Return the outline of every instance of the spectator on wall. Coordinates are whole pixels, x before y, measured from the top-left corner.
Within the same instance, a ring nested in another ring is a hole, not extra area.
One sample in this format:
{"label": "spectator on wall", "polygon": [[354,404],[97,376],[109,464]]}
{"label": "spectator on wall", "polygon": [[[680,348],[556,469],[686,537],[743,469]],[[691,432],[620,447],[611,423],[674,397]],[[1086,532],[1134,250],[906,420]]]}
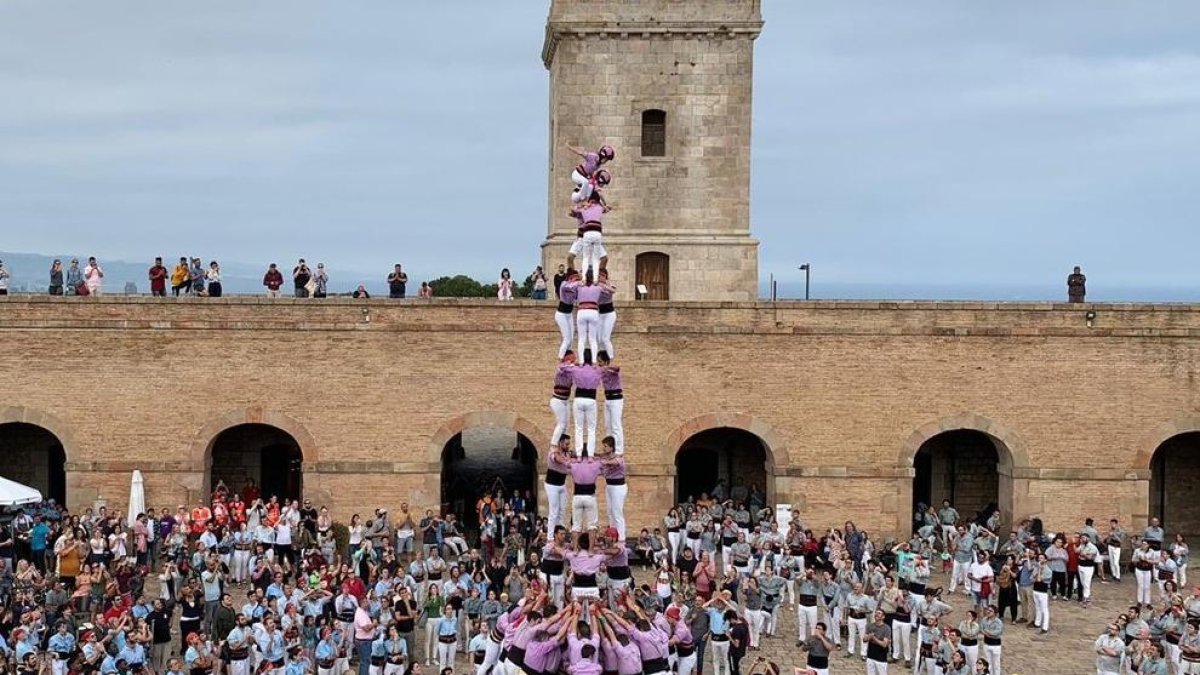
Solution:
{"label": "spectator on wall", "polygon": [[150,284],[150,291],[152,296],[161,297],[165,297],[166,291],[166,283],[169,274],[167,268],[163,265],[162,257],[156,257],[153,265],[148,272],[148,277]]}
{"label": "spectator on wall", "polygon": [[182,293],[189,293],[191,288],[190,281],[190,270],[186,257],[181,257],[177,265],[175,266],[171,276],[171,280],[173,295],[177,297]]}
{"label": "spectator on wall", "polygon": [[50,275],[49,294],[52,295],[62,296],[64,292],[64,271],[62,265],[61,260],[55,259],[52,264],[49,275]]}
{"label": "spectator on wall", "polygon": [[395,264],[393,272],[389,273],[387,280],[389,287],[389,297],[395,299],[405,299],[406,285],[408,279],[407,274],[403,272],[401,264]]}
{"label": "spectator on wall", "polygon": [[305,298],[310,296],[309,284],[312,279],[312,274],[305,261],[302,257],[293,270],[294,294],[296,298]]}
{"label": "spectator on wall", "polygon": [[433,288],[431,284],[427,281],[423,281],[421,286],[419,290],[419,298],[433,298]]}
{"label": "spectator on wall", "polygon": [[267,297],[272,298],[276,298],[280,297],[280,289],[284,281],[281,273],[278,269],[276,263],[271,263],[267,271],[264,276],[263,284],[267,289]]}
{"label": "spectator on wall", "polygon": [[84,270],[84,281],[90,295],[100,295],[102,290],[102,282],[104,274],[95,257],[89,257],[87,265]]}

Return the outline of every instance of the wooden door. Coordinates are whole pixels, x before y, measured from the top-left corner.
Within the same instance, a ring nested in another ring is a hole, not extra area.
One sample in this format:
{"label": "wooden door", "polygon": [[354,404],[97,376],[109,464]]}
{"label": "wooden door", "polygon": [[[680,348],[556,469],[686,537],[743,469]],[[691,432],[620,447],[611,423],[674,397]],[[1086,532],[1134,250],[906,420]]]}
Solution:
{"label": "wooden door", "polygon": [[663,253],[655,252],[640,253],[636,258],[636,283],[646,288],[644,299],[657,300],[669,300],[670,285],[669,276],[669,256]]}

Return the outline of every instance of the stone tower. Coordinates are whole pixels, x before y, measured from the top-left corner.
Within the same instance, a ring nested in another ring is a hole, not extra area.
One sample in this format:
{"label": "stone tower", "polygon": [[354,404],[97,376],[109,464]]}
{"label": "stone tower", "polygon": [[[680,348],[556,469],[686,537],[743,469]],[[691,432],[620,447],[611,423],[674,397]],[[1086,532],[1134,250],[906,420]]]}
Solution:
{"label": "stone tower", "polygon": [[550,76],[550,138],[548,235],[542,247],[544,265],[551,274],[563,260],[576,235],[575,221],[569,217],[570,173],[579,160],[566,146],[596,148],[606,143],[615,147],[617,161],[607,166],[614,178],[605,195],[614,209],[605,219],[604,240],[609,256],[608,268],[622,300],[633,299],[637,283],[647,286],[649,299],[739,301],[757,299],[757,243],[749,231],[751,113],[753,42],[762,30],[760,0],[552,0],[542,55]]}

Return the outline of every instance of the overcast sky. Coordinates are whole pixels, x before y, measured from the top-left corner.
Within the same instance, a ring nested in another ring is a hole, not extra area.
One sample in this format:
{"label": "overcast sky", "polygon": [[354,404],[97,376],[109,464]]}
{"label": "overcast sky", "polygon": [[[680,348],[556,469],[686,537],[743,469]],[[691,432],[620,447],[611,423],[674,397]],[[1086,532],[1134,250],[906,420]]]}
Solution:
{"label": "overcast sky", "polygon": [[[3,0],[0,11],[0,250],[140,259],[184,254],[247,262],[325,260],[330,270],[382,270],[403,261],[417,280],[460,271],[490,279],[502,265],[524,273],[536,263],[545,229],[547,75],[539,59],[548,0],[401,2],[166,2]],[[1194,285],[1200,236],[1200,3],[1190,0],[1143,2],[871,2],[764,0],[765,30],[756,47],[752,230],[762,243],[760,272],[795,277],[797,262],[809,261],[824,281],[903,283],[1060,283],[1072,264],[1083,264],[1091,279],[1129,285]]]}

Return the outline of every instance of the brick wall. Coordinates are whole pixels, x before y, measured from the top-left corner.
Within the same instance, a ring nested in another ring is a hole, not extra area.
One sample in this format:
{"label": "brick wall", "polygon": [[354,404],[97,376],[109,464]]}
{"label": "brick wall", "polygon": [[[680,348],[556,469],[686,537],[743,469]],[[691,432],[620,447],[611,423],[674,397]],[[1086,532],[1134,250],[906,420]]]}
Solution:
{"label": "brick wall", "polygon": [[[1051,529],[1073,527],[1086,516],[1142,521],[1150,511],[1150,457],[1173,434],[1200,429],[1195,372],[1200,350],[1200,307],[954,303],[642,303],[622,304],[615,339],[626,376],[630,527],[656,522],[675,497],[675,454],[687,439],[708,428],[731,427],[752,432],[766,444],[774,501],[795,504],[806,521],[819,528],[854,518],[862,528],[890,532],[908,527],[914,456],[924,441],[952,428],[975,428],[1004,443],[1012,460],[1000,477],[1017,516],[1039,513]],[[101,497],[113,505],[125,502],[131,470],[145,471],[148,503],[176,505],[203,494],[208,445],[225,428],[250,421],[275,425],[295,437],[304,453],[304,494],[331,507],[338,518],[407,500],[417,509],[439,505],[442,449],[453,436],[473,426],[503,426],[523,434],[543,450],[553,422],[547,405],[557,337],[549,303],[438,300],[430,303],[330,299],[322,302],[239,298],[206,301],[110,297],[86,300],[14,297],[0,299],[0,372],[7,376],[0,422],[25,421],[50,429],[66,446],[68,502],[78,507]],[[1092,328],[1083,320],[1086,309],[1098,312]],[[86,385],[88,396],[63,396]]]}

